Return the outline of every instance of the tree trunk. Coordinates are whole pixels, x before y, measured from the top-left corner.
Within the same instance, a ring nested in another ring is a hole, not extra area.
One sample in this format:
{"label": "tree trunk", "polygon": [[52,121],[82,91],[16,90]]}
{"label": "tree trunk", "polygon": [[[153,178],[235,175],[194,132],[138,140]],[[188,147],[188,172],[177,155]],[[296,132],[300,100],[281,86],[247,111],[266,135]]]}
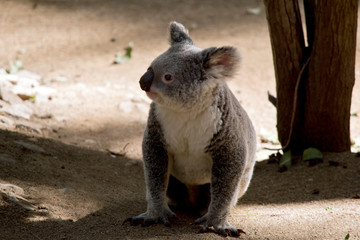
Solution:
{"label": "tree trunk", "polygon": [[276,79],[277,105],[277,127],[279,140],[282,146],[299,142],[296,140],[297,134],[291,133],[291,129],[298,129],[299,122],[297,117],[295,122],[292,123],[292,114],[294,106],[294,97],[297,79],[301,70],[304,58],[303,53],[305,48],[304,37],[298,3],[298,1],[280,0],[264,0],[268,22],[274,62]]}
{"label": "tree trunk", "polygon": [[308,47],[305,46],[299,9],[298,0],[264,0],[272,46],[276,77],[277,103],[277,125],[279,139],[282,145],[295,152],[299,152],[308,147],[315,147],[325,151],[350,151],[350,110],[352,90],[354,83],[358,0],[335,0],[331,1],[323,0],[304,0],[307,30],[307,37]]}
{"label": "tree trunk", "polygon": [[305,96],[303,144],[309,146],[315,146],[324,150],[331,151],[346,151],[350,150],[350,111],[352,91],[355,79],[355,61],[358,0],[347,0],[349,1],[337,0],[330,1],[324,0],[318,0],[316,5],[314,35],[310,64],[309,65],[308,78],[305,83]]}

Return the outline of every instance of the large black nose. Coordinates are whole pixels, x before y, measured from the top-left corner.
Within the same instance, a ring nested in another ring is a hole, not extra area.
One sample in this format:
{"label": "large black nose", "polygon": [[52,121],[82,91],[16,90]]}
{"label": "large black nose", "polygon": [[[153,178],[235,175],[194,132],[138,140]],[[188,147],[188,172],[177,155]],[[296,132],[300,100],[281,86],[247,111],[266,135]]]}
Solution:
{"label": "large black nose", "polygon": [[140,84],[141,89],[147,92],[150,91],[150,88],[154,78],[154,73],[152,69],[150,67],[145,74],[141,77],[139,82]]}

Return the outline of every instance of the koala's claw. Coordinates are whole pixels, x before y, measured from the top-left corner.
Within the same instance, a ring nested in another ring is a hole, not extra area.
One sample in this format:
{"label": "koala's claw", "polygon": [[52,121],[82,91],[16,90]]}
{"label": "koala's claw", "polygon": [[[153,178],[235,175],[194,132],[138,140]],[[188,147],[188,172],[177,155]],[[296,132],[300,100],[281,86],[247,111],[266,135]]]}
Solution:
{"label": "koala's claw", "polygon": [[238,237],[242,234],[246,234],[242,229],[224,228],[216,228],[212,229],[209,227],[205,227],[207,226],[200,228],[200,233],[214,232],[215,233],[220,235],[224,237],[229,237],[227,236],[234,237]]}
{"label": "koala's claw", "polygon": [[200,233],[213,232],[214,232],[224,237],[228,237],[229,236],[234,237],[238,237],[242,234],[246,234],[243,230],[232,227],[229,223],[221,224],[222,225],[218,224],[217,225],[209,223],[208,218],[207,220],[207,215],[202,216],[204,217],[198,218],[195,222],[195,224],[200,224],[206,222],[201,228]]}

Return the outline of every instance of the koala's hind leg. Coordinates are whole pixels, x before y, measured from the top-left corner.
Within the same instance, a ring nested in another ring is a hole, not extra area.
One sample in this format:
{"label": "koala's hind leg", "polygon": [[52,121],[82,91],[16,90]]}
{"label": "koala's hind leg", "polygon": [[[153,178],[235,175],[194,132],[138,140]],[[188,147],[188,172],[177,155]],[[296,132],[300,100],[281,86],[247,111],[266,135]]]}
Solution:
{"label": "koala's hind leg", "polygon": [[251,178],[252,178],[254,166],[255,165],[255,161],[252,161],[245,169],[242,177],[240,181],[239,187],[239,191],[236,199],[234,205],[236,204],[238,199],[239,199],[244,195],[248,188],[250,183]]}

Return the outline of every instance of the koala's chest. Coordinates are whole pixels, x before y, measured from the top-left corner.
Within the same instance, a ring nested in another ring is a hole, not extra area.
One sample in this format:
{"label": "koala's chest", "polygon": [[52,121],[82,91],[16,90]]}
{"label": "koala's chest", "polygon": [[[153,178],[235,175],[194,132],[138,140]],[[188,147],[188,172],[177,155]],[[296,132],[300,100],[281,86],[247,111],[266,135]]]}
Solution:
{"label": "koala's chest", "polygon": [[158,116],[164,133],[164,137],[167,144],[167,149],[169,154],[170,166],[170,172],[181,181],[188,184],[204,184],[210,182],[212,162],[211,156],[206,152],[206,148],[209,144],[214,134],[218,132],[221,125],[221,113],[217,108],[212,106],[207,109],[199,113],[180,113],[171,111],[164,109],[158,109]]}

